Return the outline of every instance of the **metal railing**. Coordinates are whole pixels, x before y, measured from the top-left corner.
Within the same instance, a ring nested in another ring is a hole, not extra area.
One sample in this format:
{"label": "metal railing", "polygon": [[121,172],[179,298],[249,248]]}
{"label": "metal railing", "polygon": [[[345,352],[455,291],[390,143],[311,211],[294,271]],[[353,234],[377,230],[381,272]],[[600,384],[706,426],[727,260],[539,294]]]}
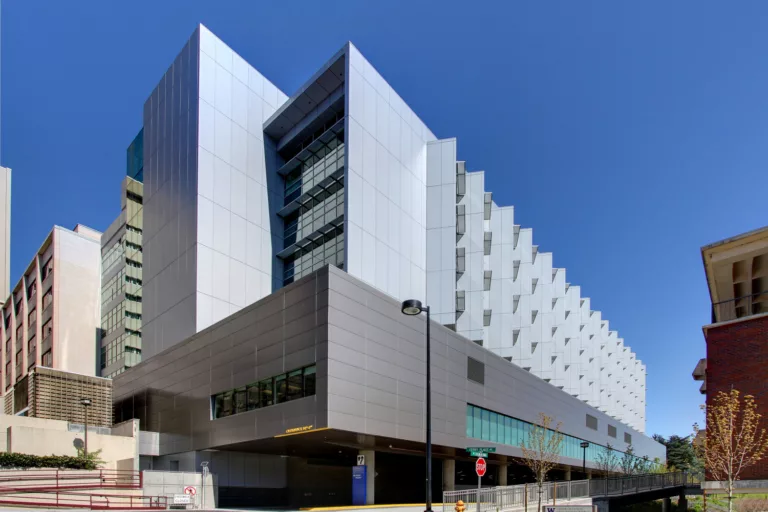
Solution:
{"label": "metal railing", "polygon": [[164,510],[168,508],[168,498],[164,496],[97,495],[80,494],[68,492],[55,492],[41,495],[34,493],[22,493],[11,495],[0,495],[0,505],[15,505],[27,507],[64,508],[80,508],[96,510],[105,510],[116,509],[125,510],[129,509],[138,510]]}
{"label": "metal railing", "polygon": [[618,495],[632,494],[671,487],[677,487],[697,484],[701,481],[695,476],[685,472],[672,472],[674,473],[648,474],[618,477],[613,477],[589,480],[589,496],[594,497],[614,496]]}
{"label": "metal railing", "polygon": [[143,485],[143,477],[140,471],[104,469],[93,470],[25,469],[27,470],[0,470],[0,493],[27,492],[44,492],[64,490],[89,489],[140,489]]}
{"label": "metal railing", "polygon": [[712,323],[728,321],[746,317],[757,314],[768,312],[768,290],[759,292],[715,303],[712,304]]}
{"label": "metal railing", "polygon": [[[684,472],[635,475],[573,481],[545,482],[541,488],[542,506],[575,499],[599,497],[607,497],[638,493],[667,488],[699,484],[700,477]],[[538,500],[539,487],[535,483],[504,486],[443,492],[443,512],[452,512],[459,499],[464,502],[467,512],[503,512],[523,508],[527,504],[536,504]]]}
{"label": "metal railing", "polygon": [[[453,491],[444,491],[443,496],[443,512],[451,512],[459,500],[464,502],[467,512],[500,512],[524,507],[526,503],[535,505],[538,501],[539,487],[535,484],[520,484],[518,485],[494,487]],[[589,497],[589,480],[582,480],[578,481],[546,482],[541,486],[542,504],[551,504],[556,502]]]}

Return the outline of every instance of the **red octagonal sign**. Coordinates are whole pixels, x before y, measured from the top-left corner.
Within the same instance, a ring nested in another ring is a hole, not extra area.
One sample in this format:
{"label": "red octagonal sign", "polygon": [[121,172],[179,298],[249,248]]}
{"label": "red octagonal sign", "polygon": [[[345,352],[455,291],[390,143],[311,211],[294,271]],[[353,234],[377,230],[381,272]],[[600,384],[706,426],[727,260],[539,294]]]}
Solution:
{"label": "red octagonal sign", "polygon": [[476,462],[476,472],[479,477],[483,477],[485,475],[487,467],[486,460],[483,458],[479,458]]}

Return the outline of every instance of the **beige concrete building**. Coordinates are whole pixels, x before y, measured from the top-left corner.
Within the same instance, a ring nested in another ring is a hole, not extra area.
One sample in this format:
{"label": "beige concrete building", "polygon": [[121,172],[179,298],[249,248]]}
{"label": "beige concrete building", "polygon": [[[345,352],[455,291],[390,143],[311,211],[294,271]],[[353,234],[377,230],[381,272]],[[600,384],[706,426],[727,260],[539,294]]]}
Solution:
{"label": "beige concrete building", "polygon": [[10,290],[10,241],[11,195],[11,168],[0,167],[0,293],[1,301],[8,297]]}
{"label": "beige concrete building", "polygon": [[101,232],[78,224],[73,231],[56,225],[46,238],[2,307],[3,320],[1,324],[4,347],[2,351],[2,391],[7,392],[36,365],[87,375],[97,375],[97,347],[100,325],[100,274],[101,257],[100,244]]}

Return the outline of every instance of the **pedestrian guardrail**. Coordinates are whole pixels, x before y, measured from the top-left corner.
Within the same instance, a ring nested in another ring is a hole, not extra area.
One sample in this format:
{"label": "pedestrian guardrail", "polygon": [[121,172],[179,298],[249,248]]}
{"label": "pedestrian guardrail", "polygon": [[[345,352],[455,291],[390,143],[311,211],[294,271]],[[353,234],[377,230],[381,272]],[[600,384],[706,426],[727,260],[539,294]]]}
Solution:
{"label": "pedestrian guardrail", "polygon": [[139,489],[144,486],[141,471],[108,469],[89,470],[51,469],[23,469],[21,470],[0,470],[0,493],[19,492],[70,490],[83,489]]}
{"label": "pedestrian guardrail", "polygon": [[590,490],[590,496],[595,497],[600,497],[633,494],[671,487],[676,487],[699,484],[701,480],[696,476],[686,472],[671,472],[673,473],[651,474],[635,475],[619,477],[610,477],[606,478],[589,480]]}
{"label": "pedestrian guardrail", "polygon": [[573,481],[545,482],[540,489],[536,483],[450,491],[444,491],[443,496],[443,512],[453,512],[457,501],[463,501],[467,512],[503,512],[525,507],[526,503],[535,507],[538,502],[540,491],[542,506],[582,498],[608,497],[632,494],[673,487],[679,487],[699,484],[700,480],[698,476],[684,472],[672,472],[674,473],[649,474],[602,478]]}
{"label": "pedestrian guardrail", "polygon": [[79,494],[71,492],[52,492],[47,494],[31,493],[24,493],[0,495],[0,505],[13,505],[25,507],[64,508],[81,508],[95,510],[108,510],[112,509],[129,510],[164,510],[168,508],[168,497],[162,496],[102,495]]}
{"label": "pedestrian guardrail", "polygon": [[443,512],[452,512],[458,501],[463,501],[467,512],[502,512],[523,507],[528,503],[536,507],[540,490],[542,505],[555,503],[559,501],[568,501],[573,499],[589,497],[589,480],[575,481],[545,482],[540,489],[537,484],[525,484],[453,491],[444,491],[443,496]]}

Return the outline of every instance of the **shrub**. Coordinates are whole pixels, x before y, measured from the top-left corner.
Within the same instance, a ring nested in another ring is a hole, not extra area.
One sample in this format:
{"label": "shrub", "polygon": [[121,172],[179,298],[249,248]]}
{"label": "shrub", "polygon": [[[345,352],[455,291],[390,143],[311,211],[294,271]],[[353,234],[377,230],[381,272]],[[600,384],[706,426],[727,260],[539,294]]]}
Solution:
{"label": "shrub", "polygon": [[0,468],[9,469],[43,468],[60,469],[98,469],[98,453],[88,457],[78,457],[58,455],[41,456],[18,453],[0,453]]}

